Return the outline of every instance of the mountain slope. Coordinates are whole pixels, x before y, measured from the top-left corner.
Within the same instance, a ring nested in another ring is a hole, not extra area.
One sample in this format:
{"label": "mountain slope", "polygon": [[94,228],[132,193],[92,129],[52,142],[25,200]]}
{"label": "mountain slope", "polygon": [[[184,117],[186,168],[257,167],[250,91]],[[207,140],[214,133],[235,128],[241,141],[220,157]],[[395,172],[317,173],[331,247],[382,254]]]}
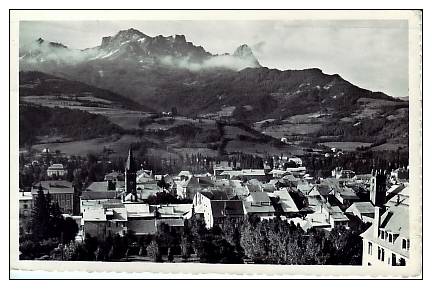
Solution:
{"label": "mountain slope", "polygon": [[111,91],[95,87],[81,82],[62,78],[36,71],[29,71],[25,72],[21,71],[19,74],[19,95],[21,99],[28,97],[43,96],[53,96],[64,99],[79,100],[86,100],[91,101],[91,97],[95,99],[94,102],[98,102],[100,104],[106,104],[111,107],[126,108],[138,110],[151,111],[149,107],[137,103],[121,95],[115,93]]}
{"label": "mountain slope", "polygon": [[[125,99],[118,97],[117,103],[126,102],[130,99],[148,110],[169,111],[175,108],[179,113],[190,117],[201,116],[209,118],[243,122],[269,135],[279,138],[289,135],[294,140],[325,138],[329,140],[370,140],[375,143],[381,133],[383,138],[407,143],[408,121],[407,117],[408,103],[379,92],[374,92],[357,87],[336,74],[332,75],[323,73],[320,69],[290,70],[284,71],[262,67],[247,44],[239,46],[232,54],[214,55],[186,40],[183,35],[151,37],[135,29],[121,30],[116,35],[102,38],[101,44],[96,47],[82,50],[71,49],[61,44],[39,40],[20,52],[20,69],[41,71],[56,76],[58,80],[68,80],[80,82],[122,95]],[[56,87],[48,84],[45,89],[55,91]],[[367,124],[372,121],[379,123],[378,128]]]}

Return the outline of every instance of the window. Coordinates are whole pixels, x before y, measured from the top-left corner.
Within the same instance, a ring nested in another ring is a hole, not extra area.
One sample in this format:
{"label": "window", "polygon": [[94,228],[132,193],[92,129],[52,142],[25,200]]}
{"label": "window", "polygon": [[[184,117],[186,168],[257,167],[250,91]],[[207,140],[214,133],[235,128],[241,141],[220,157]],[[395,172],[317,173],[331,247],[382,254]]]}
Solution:
{"label": "window", "polygon": [[393,236],[394,235],[390,234],[388,236],[388,241],[391,243],[393,243]]}
{"label": "window", "polygon": [[384,230],[381,230],[380,233],[380,238],[384,240],[385,238]]}
{"label": "window", "polygon": [[409,239],[402,239],[402,249],[407,250],[409,250],[410,243]]}
{"label": "window", "polygon": [[25,203],[23,206],[24,209],[27,209],[28,207],[27,203],[26,205]]}
{"label": "window", "polygon": [[371,255],[372,255],[372,243],[370,242],[368,242],[368,254]]}
{"label": "window", "polygon": [[393,252],[392,254],[391,263],[392,266],[395,266],[396,264],[396,256]]}
{"label": "window", "polygon": [[385,253],[384,248],[382,248],[378,246],[378,260],[384,261]]}

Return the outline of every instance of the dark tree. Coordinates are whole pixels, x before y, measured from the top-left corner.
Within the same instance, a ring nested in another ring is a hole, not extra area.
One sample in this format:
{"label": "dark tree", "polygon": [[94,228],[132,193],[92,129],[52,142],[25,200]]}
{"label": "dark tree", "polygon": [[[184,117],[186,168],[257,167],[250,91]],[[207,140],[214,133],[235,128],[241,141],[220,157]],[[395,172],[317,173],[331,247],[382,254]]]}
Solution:
{"label": "dark tree", "polygon": [[49,236],[49,219],[50,217],[49,204],[44,193],[41,185],[39,185],[38,193],[35,202],[32,213],[31,224],[31,231],[33,236],[36,241],[39,241]]}

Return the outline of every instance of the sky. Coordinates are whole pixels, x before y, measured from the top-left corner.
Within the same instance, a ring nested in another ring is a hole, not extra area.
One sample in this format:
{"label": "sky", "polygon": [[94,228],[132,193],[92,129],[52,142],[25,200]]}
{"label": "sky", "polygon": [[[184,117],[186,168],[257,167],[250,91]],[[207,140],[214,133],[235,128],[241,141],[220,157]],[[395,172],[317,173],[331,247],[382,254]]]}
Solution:
{"label": "sky", "polygon": [[358,86],[374,91],[381,91],[393,96],[408,96],[408,21],[390,20],[344,20],[332,21],[328,20],[300,21],[223,21],[28,21],[20,23],[20,45],[24,45],[41,37],[46,40],[62,43],[70,48],[83,49],[100,45],[102,37],[115,35],[119,30],[134,28],[150,36],[182,34],[186,36],[186,40],[201,46],[213,54],[232,53],[240,44],[249,44],[261,65],[282,70],[293,69],[320,68],[324,73],[341,75],[345,79]]}

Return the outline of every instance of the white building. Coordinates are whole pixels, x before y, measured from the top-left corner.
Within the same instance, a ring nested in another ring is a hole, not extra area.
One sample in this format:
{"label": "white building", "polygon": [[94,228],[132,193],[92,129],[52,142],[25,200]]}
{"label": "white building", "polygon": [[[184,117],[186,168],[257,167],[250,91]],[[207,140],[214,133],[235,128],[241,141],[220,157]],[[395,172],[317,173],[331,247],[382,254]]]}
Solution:
{"label": "white building", "polygon": [[49,166],[47,170],[47,175],[48,177],[52,177],[55,176],[60,177],[64,176],[67,172],[63,165],[64,164],[54,164],[50,166]]}
{"label": "white building", "polygon": [[389,207],[383,214],[379,207],[375,207],[374,220],[372,226],[361,235],[363,239],[363,251],[362,264],[369,266],[403,266],[409,264],[410,238],[409,231],[409,210],[407,205],[396,205]]}

